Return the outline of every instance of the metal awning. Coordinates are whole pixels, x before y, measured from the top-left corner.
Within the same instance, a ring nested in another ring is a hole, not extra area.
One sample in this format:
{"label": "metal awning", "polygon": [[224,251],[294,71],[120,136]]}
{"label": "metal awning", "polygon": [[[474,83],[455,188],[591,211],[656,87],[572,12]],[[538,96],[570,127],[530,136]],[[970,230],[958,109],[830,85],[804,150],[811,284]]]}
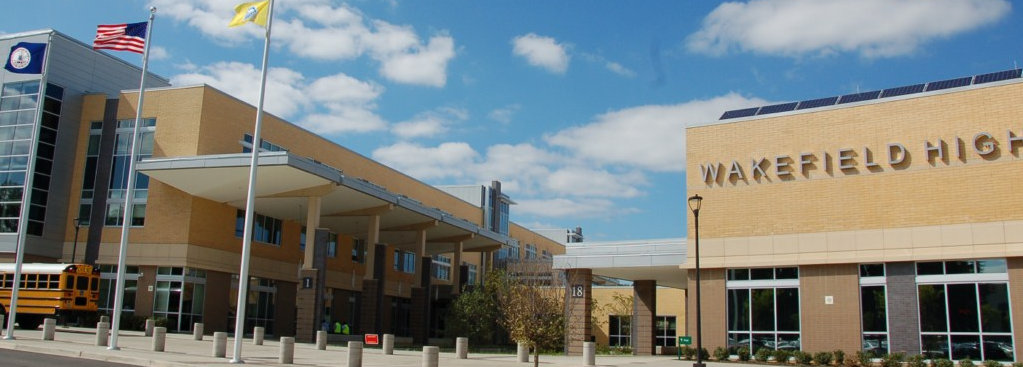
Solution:
{"label": "metal awning", "polygon": [[655,280],[657,285],[681,289],[686,289],[688,279],[685,270],[678,267],[686,261],[686,240],[681,238],[676,239],[646,240],[615,242],[586,242],[566,244],[566,254],[553,256],[554,269],[591,269],[593,275],[634,281],[639,280]]}
{"label": "metal awning", "polygon": [[[380,214],[380,242],[410,249],[415,243],[417,230],[426,229],[427,255],[451,252],[460,240],[464,251],[491,251],[509,243],[510,237],[486,229],[436,208],[428,207],[417,201],[362,179],[345,176],[342,171],[311,159],[294,155],[288,152],[262,152],[260,156],[256,187],[255,209],[258,213],[282,219],[306,223],[308,197],[321,197],[321,211],[320,226],[336,233],[366,238],[369,215]],[[137,169],[151,178],[194,196],[244,209],[251,158],[250,153],[145,159],[137,164]]]}

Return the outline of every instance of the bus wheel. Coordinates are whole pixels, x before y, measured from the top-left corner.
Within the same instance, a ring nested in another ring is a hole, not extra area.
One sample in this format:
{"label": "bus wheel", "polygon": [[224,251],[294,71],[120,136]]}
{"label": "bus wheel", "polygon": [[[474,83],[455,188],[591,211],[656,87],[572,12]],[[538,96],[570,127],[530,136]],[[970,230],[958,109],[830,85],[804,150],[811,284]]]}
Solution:
{"label": "bus wheel", "polygon": [[35,330],[41,325],[43,321],[43,315],[25,314],[27,315],[19,315],[17,322],[20,329],[29,330]]}

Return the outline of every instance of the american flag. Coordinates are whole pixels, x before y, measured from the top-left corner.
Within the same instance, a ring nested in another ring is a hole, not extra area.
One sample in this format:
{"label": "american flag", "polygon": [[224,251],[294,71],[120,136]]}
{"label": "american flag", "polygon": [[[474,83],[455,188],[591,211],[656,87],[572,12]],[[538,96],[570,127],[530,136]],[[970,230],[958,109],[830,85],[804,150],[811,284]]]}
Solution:
{"label": "american flag", "polygon": [[105,25],[98,25],[97,32],[93,47],[95,49],[104,49],[144,53],[144,49],[146,40],[147,22],[139,22],[139,23]]}

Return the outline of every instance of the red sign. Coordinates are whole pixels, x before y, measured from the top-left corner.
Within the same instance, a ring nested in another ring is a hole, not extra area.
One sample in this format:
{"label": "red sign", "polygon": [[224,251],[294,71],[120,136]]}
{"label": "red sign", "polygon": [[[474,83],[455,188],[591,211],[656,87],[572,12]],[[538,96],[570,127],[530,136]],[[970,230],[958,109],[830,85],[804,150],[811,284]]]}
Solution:
{"label": "red sign", "polygon": [[370,345],[375,345],[379,344],[379,341],[378,334],[365,334],[364,338],[365,342],[365,344]]}

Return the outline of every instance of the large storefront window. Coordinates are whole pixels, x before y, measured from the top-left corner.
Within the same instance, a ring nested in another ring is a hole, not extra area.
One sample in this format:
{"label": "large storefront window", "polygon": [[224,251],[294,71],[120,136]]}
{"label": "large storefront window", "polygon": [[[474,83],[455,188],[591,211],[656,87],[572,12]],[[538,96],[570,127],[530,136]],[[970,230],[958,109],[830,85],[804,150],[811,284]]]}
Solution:
{"label": "large storefront window", "polygon": [[204,305],[206,275],[205,271],[193,268],[171,267],[158,267],[157,272],[153,310],[154,316],[167,319],[167,328],[172,331],[191,331],[194,322],[202,322],[202,317]]}
{"label": "large storefront window", "polygon": [[860,268],[861,308],[863,337],[862,338],[862,348],[864,353],[868,353],[874,356],[881,356],[888,353],[888,338],[886,281],[884,264],[862,264]]}
{"label": "large storefront window", "polygon": [[627,315],[609,315],[609,329],[608,333],[609,337],[609,346],[614,347],[620,347],[631,346],[631,316]]}
{"label": "large storefront window", "polygon": [[[255,326],[261,326],[265,328],[265,334],[274,335],[274,326],[276,295],[277,286],[275,280],[250,277],[249,281],[246,310],[246,316],[244,332],[251,332]],[[234,327],[236,322],[236,318],[234,313],[237,308],[238,275],[232,275],[232,294],[230,295],[229,322],[229,331],[234,333]]]}
{"label": "large storefront window", "polygon": [[792,350],[800,349],[799,281],[797,267],[781,268],[729,269],[727,282],[728,332],[728,347],[747,347],[752,352],[762,348]]}
{"label": "large storefront window", "polygon": [[[114,153],[107,202],[105,226],[121,226],[123,222],[129,173],[133,129],[135,120],[130,118],[125,120],[119,120],[116,131]],[[143,174],[136,172],[131,226],[143,226],[145,222],[146,205],[148,196],[149,177]],[[152,118],[140,119],[140,133],[137,159],[140,160],[151,157],[153,153],[156,120]]]}
{"label": "large storefront window", "polygon": [[920,317],[921,352],[931,358],[1014,361],[1014,344],[1011,324],[1008,279],[1005,259],[990,260],[931,262],[917,263],[917,282]]}
{"label": "large storefront window", "polygon": [[62,106],[63,88],[52,84],[47,84],[42,99],[42,111],[40,111],[40,81],[34,80],[3,84],[0,94],[0,233],[13,233],[17,231],[24,195],[34,129],[38,132],[35,156],[35,169],[33,179],[31,200],[28,213],[27,234],[41,235],[45,219],[58,125]]}
{"label": "large storefront window", "polygon": [[[99,265],[101,273],[100,285],[99,290],[100,292],[98,304],[98,309],[109,314],[113,312],[116,287],[117,265]],[[138,266],[127,266],[125,270],[125,285],[122,306],[122,312],[133,313],[135,308],[135,301],[139,274],[139,270]]]}

